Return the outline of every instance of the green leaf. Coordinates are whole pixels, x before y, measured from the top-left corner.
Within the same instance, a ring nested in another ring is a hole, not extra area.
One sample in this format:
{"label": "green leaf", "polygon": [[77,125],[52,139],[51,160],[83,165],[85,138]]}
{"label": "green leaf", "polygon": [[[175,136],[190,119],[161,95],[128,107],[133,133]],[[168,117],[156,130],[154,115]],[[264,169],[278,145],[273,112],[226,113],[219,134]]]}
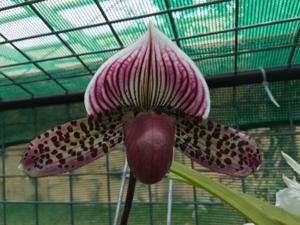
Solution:
{"label": "green leaf", "polygon": [[207,177],[198,172],[184,166],[174,161],[170,170],[172,173],[169,178],[202,188],[214,195],[216,197],[228,204],[234,208],[250,220],[257,225],[300,225],[300,218],[289,213],[262,200],[256,198],[250,195],[229,189],[224,185],[213,181]]}

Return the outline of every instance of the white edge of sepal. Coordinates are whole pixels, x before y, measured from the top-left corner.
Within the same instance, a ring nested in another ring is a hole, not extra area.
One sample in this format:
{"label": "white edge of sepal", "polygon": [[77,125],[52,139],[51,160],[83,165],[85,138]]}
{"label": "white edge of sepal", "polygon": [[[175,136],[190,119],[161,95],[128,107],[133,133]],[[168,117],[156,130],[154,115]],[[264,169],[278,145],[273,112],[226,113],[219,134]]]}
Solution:
{"label": "white edge of sepal", "polygon": [[285,188],[281,190],[277,192],[276,193],[276,199],[275,206],[281,208],[286,211],[297,216],[300,216],[300,210],[299,212],[300,202],[300,192],[292,188]]}
{"label": "white edge of sepal", "polygon": [[298,190],[300,194],[300,184],[297,182],[295,177],[293,177],[293,180],[289,179],[287,176],[283,175],[282,177],[285,184],[286,184],[288,188],[292,188]]}
{"label": "white edge of sepal", "polygon": [[300,165],[292,158],[288,155],[282,151],[281,153],[284,158],[286,161],[296,173],[300,176]]}

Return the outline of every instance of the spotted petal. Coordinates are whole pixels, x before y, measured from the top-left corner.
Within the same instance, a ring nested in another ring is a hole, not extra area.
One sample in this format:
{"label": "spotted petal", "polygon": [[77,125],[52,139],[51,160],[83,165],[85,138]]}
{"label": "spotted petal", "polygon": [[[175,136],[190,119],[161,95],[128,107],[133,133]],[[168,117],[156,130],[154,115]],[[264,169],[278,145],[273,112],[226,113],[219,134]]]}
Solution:
{"label": "spotted petal", "polygon": [[181,151],[193,160],[206,167],[214,171],[235,176],[246,176],[257,170],[261,162],[261,156],[258,148],[253,139],[241,132],[229,127],[211,121],[198,118],[191,118],[187,116],[178,116],[176,122],[175,143],[175,147]]}
{"label": "spotted petal", "polygon": [[153,110],[157,108],[165,108],[177,110],[193,116],[207,117],[210,109],[210,100],[207,85],[202,75],[196,66],[188,56],[163,34],[150,24],[147,33],[134,44],[118,53],[101,66],[89,84],[85,94],[85,105],[89,114],[95,114],[113,110],[119,107],[128,106],[140,109],[144,111]]}
{"label": "spotted petal", "polygon": [[48,130],[33,140],[31,142],[20,163],[20,167],[30,176],[43,176],[52,175],[72,170],[82,166],[96,159],[113,150],[116,145],[123,142],[122,115],[117,112],[107,115],[91,116],[77,120],[71,121]]}

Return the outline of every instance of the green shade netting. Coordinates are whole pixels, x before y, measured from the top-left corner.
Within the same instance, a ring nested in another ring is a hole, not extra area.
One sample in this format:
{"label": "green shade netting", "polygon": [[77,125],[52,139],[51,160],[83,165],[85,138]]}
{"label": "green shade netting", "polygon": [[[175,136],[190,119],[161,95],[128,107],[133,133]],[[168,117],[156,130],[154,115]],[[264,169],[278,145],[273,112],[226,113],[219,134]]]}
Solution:
{"label": "green shade netting", "polygon": [[[28,141],[43,131],[68,120],[82,117],[86,115],[83,103],[68,104],[0,111],[0,141],[1,145],[0,158],[0,225],[37,224],[54,224],[67,225],[78,224],[83,225],[110,224],[114,217],[124,159],[124,154],[116,150],[109,154],[108,160],[104,157],[86,166],[67,174],[36,179],[30,179],[16,168]],[[245,130],[255,139],[264,155],[263,164],[259,172],[244,179],[219,174],[208,171],[198,165],[194,164],[195,168],[211,178],[218,181],[235,190],[242,191],[274,203],[276,191],[283,188],[282,174],[292,177],[293,173],[282,158],[280,152],[284,151],[298,160],[300,159],[300,81],[295,81],[270,83],[270,88],[281,107],[277,109],[268,98],[261,84],[236,87],[221,88],[210,90],[212,106],[210,115],[211,119]],[[173,225],[192,224],[219,225],[240,225],[246,222],[245,218],[201,189],[193,189],[190,185],[174,182],[172,221]],[[140,224],[142,219],[145,224],[166,224],[168,189],[168,179],[164,180],[150,187],[138,182],[129,224]],[[190,160],[176,150],[176,161],[191,167]],[[14,146],[22,143],[26,145]],[[34,203],[37,199],[39,204]]]}
{"label": "green shade netting", "polygon": [[[100,65],[119,50],[131,44],[146,31],[148,22],[152,21],[154,25],[176,42],[195,62],[205,76],[217,76],[221,74],[234,72],[236,60],[237,64],[237,72],[254,70],[259,67],[270,68],[299,64],[300,58],[297,34],[300,18],[300,2],[292,0],[278,1],[240,0],[237,9],[235,1],[189,0],[171,0],[165,1],[151,0],[143,1],[131,0],[121,1],[117,0],[55,1],[39,1],[32,4],[16,5],[24,1],[14,0],[1,1],[0,26],[1,33],[0,40],[0,98],[4,100],[49,94],[81,91],[85,89],[87,82]],[[44,85],[48,87],[47,91],[42,90]],[[235,59],[235,48],[237,52],[237,58]],[[58,82],[52,80],[57,78]]]}

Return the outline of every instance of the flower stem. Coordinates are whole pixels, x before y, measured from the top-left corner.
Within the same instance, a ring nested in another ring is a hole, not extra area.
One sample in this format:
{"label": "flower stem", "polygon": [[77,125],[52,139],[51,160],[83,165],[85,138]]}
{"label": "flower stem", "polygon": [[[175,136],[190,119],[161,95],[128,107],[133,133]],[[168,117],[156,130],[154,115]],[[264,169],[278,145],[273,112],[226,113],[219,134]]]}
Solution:
{"label": "flower stem", "polygon": [[130,172],[130,176],[129,181],[127,192],[125,204],[124,210],[122,216],[120,225],[127,225],[129,215],[131,208],[134,195],[135,187],[136,183],[136,179],[133,174],[134,173]]}

